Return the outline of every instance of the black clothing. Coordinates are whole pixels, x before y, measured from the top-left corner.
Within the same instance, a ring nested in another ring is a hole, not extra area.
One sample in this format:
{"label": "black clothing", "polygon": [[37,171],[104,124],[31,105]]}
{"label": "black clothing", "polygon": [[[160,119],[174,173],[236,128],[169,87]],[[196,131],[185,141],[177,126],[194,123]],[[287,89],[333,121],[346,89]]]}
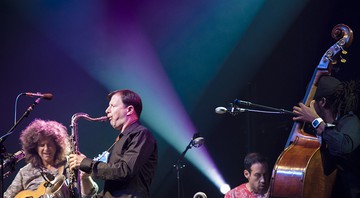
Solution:
{"label": "black clothing", "polygon": [[110,152],[108,163],[96,161],[86,158],[80,163],[80,170],[89,173],[91,172],[92,176],[97,179],[105,180],[104,184],[103,197],[132,198],[146,198],[150,196],[150,187],[155,171],[157,163],[157,142],[149,130],[140,124],[140,122],[136,122],[125,129],[120,140],[115,143]]}
{"label": "black clothing", "polygon": [[[327,145],[326,156],[330,157],[325,161],[331,164],[338,169],[337,177],[334,188],[333,195],[332,197],[360,197],[360,121],[356,115],[351,112],[342,117],[334,123],[336,125],[333,127],[326,127],[326,128],[322,135],[323,140]],[[332,165],[326,165],[329,167]]]}

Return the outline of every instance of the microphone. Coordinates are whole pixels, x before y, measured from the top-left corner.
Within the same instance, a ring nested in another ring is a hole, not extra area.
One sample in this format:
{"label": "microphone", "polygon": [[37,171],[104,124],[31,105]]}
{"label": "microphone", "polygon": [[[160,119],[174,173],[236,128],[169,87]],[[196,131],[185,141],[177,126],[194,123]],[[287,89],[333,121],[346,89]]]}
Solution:
{"label": "microphone", "polygon": [[25,154],[23,150],[20,150],[4,160],[3,163],[2,167],[5,168],[9,166],[17,164],[17,163],[25,157]]}
{"label": "microphone", "polygon": [[231,113],[229,114],[233,114],[240,113],[248,111],[247,110],[243,108],[235,107],[226,108],[224,107],[217,107],[216,109],[215,107],[215,112],[218,114],[223,114],[227,112]]}
{"label": "microphone", "polygon": [[204,141],[205,141],[203,137],[198,137],[194,139],[193,138],[191,145],[192,143],[192,146],[197,148],[203,145]]}
{"label": "microphone", "polygon": [[191,147],[189,148],[194,147],[196,147],[197,148],[203,145],[203,144],[205,140],[202,136],[201,137],[199,132],[198,132],[194,134],[192,139],[189,145]]}
{"label": "microphone", "polygon": [[49,93],[39,93],[41,92],[34,93],[29,92],[25,93],[22,93],[25,95],[31,97],[38,97],[43,98],[47,100],[51,100],[53,98],[53,94]]}

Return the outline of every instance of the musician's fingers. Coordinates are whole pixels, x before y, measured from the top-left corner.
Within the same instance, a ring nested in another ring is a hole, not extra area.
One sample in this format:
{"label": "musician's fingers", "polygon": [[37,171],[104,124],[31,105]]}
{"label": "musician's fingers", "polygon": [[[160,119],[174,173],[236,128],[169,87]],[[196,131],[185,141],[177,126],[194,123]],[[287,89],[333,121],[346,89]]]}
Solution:
{"label": "musician's fingers", "polygon": [[306,105],[302,103],[299,103],[299,107],[301,108],[306,107]]}
{"label": "musician's fingers", "polygon": [[69,164],[70,168],[70,169],[75,170],[73,169],[77,169],[78,166],[77,165],[76,161],[74,161]]}
{"label": "musician's fingers", "polygon": [[72,154],[71,153],[68,157],[68,161],[70,169],[72,169],[76,168],[76,163],[77,159],[76,161],[76,155]]}
{"label": "musician's fingers", "polygon": [[293,113],[298,114],[296,115],[301,115],[303,111],[301,111],[303,110],[299,108],[295,108],[294,110],[293,108]]}
{"label": "musician's fingers", "polygon": [[300,109],[300,107],[296,106],[295,107],[294,105],[293,110],[295,110],[299,111]]}
{"label": "musician's fingers", "polygon": [[74,154],[70,154],[69,156],[68,154],[68,160],[70,160],[70,161],[74,159],[75,157],[75,155]]}
{"label": "musician's fingers", "polygon": [[293,113],[297,115],[298,116],[300,116],[304,114],[304,110],[301,108],[296,106],[296,107],[293,108]]}
{"label": "musician's fingers", "polygon": [[310,108],[314,109],[315,100],[312,100],[310,103]]}
{"label": "musician's fingers", "polygon": [[292,117],[293,121],[297,121],[302,119],[299,117],[294,117],[293,118]]}
{"label": "musician's fingers", "polygon": [[295,108],[294,107],[292,112],[295,113],[299,112],[297,111],[299,110]]}

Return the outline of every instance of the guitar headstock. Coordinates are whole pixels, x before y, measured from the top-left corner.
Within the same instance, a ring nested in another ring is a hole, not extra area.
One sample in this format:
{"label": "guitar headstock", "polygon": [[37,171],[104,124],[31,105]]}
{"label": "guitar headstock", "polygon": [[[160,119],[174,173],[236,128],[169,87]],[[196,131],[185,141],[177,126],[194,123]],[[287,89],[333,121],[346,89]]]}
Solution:
{"label": "guitar headstock", "polygon": [[331,33],[332,37],[338,41],[330,47],[325,53],[322,57],[318,66],[317,65],[317,69],[325,73],[331,74],[332,69],[335,64],[337,63],[337,60],[340,56],[340,59],[341,63],[345,63],[346,61],[342,56],[342,55],[346,55],[347,53],[346,49],[351,45],[353,37],[353,33],[352,31],[347,25],[343,24],[337,24],[333,29]]}

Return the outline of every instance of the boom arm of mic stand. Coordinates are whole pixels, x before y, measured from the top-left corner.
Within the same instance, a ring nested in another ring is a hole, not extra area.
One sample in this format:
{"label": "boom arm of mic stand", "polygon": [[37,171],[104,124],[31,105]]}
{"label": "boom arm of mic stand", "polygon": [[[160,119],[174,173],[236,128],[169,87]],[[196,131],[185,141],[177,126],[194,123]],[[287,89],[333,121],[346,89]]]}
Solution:
{"label": "boom arm of mic stand", "polygon": [[182,161],[186,153],[191,147],[192,141],[191,141],[184,151],[182,153],[178,159],[176,164],[180,164]]}
{"label": "boom arm of mic stand", "polygon": [[0,188],[1,186],[0,193],[1,193],[0,198],[3,198],[4,190],[3,191],[4,184],[3,179],[4,181],[4,169],[3,165],[4,159],[4,154],[6,151],[6,149],[3,143],[9,135],[11,135],[14,130],[22,120],[26,117],[28,117],[29,114],[40,101],[41,97],[34,101],[34,102],[26,111],[22,116],[7,133],[0,137],[0,164],[2,165],[0,169],[1,175],[0,181],[1,183]]}
{"label": "boom arm of mic stand", "polygon": [[21,121],[26,117],[28,117],[29,113],[34,109],[35,105],[39,104],[41,98],[37,98],[39,99],[35,100],[33,104],[29,107],[28,108],[24,114],[22,116],[13,126],[8,132],[1,137],[0,138],[0,144],[6,140],[7,136],[9,136]]}
{"label": "boom arm of mic stand", "polygon": [[296,115],[291,111],[290,111],[283,109],[276,108],[262,105],[253,103],[247,101],[243,101],[241,100],[235,99],[234,103],[237,104],[238,104],[251,107],[257,107],[266,110],[266,111],[257,110],[253,109],[245,109],[248,111],[264,113],[278,113],[283,114]]}

